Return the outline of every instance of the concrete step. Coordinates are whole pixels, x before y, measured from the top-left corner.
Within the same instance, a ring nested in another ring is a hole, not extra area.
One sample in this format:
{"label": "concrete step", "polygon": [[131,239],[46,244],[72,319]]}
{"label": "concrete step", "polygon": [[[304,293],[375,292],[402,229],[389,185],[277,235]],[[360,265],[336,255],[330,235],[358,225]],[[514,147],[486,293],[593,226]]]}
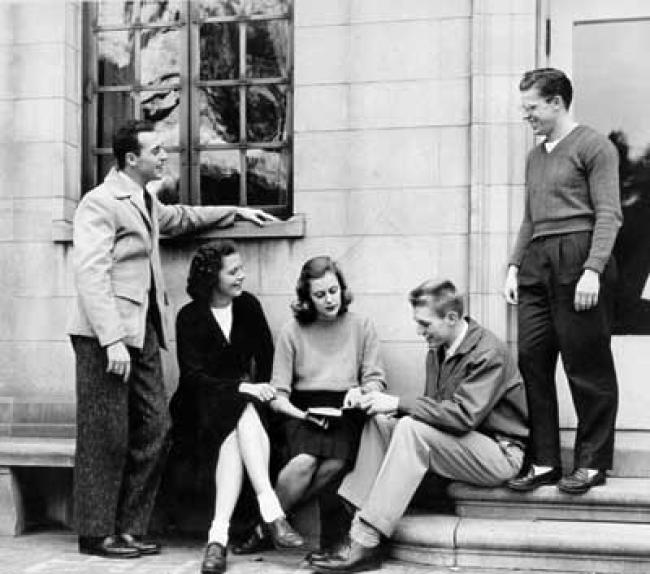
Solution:
{"label": "concrete step", "polygon": [[592,488],[588,493],[578,496],[565,494],[559,491],[556,486],[543,486],[532,492],[526,493],[518,493],[505,488],[486,488],[476,487],[461,483],[451,483],[448,488],[448,495],[455,501],[456,512],[459,516],[483,518],[518,519],[537,519],[650,523],[650,478],[608,478],[606,485]]}
{"label": "concrete step", "polygon": [[[632,478],[650,478],[650,431],[617,430],[616,435],[614,462],[613,468],[610,472],[610,476]],[[564,468],[568,473],[573,467],[573,446],[575,438],[575,430],[562,430],[561,434],[562,458]]]}
{"label": "concrete step", "polygon": [[605,522],[589,522],[549,520],[505,520],[433,515],[410,515],[402,519],[391,541],[391,556],[396,559],[439,567],[490,569],[500,568],[526,572],[537,570],[566,573],[581,572],[612,574],[647,574],[650,570],[650,524]]}

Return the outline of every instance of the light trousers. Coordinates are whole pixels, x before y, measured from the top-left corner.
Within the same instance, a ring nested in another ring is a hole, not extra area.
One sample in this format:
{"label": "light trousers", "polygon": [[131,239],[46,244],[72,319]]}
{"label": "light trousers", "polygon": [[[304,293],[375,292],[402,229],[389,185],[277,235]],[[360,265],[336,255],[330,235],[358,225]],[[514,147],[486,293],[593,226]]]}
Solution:
{"label": "light trousers", "polygon": [[513,477],[520,471],[523,460],[523,453],[520,447],[510,443],[499,442],[479,432],[471,431],[463,435],[453,435],[407,416],[399,419],[382,415],[378,415],[368,420],[364,427],[354,469],[345,477],[338,492],[344,498],[360,509],[359,517],[389,538],[406,509],[425,474],[430,471],[447,478],[481,486],[496,486]]}

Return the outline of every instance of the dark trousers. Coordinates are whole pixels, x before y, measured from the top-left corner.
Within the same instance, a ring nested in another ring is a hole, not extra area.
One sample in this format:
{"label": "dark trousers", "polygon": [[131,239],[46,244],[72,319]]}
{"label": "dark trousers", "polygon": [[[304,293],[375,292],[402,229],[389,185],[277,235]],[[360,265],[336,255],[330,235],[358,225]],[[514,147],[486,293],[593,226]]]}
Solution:
{"label": "dark trousers", "polygon": [[616,273],[614,262],[610,261],[602,274],[598,305],[590,310],[577,312],[573,307],[576,285],[582,273],[591,243],[590,231],[537,238],[530,243],[522,261],[518,277],[519,294],[518,337],[519,366],[526,384],[531,430],[528,458],[532,463],[557,467],[561,466],[558,407],[555,376],[558,353],[562,358],[578,419],[574,458],[575,467],[609,469],[613,465],[614,433],[618,402],[617,380],[610,345],[611,296]]}
{"label": "dark trousers", "polygon": [[95,338],[72,336],[72,342],[76,357],[77,401],[77,441],[74,478],[74,513],[78,536],[103,536],[119,533],[141,535],[146,533],[158,486],[167,443],[169,424],[168,408],[164,390],[158,337],[152,322],[148,319],[143,351],[130,348],[132,374],[126,383],[118,376],[106,372],[107,362],[106,351]]}

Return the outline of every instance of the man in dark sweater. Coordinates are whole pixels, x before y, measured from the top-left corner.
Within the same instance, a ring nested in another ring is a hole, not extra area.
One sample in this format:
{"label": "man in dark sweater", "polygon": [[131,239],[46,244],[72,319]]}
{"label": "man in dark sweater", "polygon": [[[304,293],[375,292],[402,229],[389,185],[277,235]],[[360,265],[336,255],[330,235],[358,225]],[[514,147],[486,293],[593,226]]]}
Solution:
{"label": "man in dark sweater", "polygon": [[[617,383],[610,345],[611,294],[616,272],[611,253],[622,218],[619,195],[617,152],[609,140],[588,127],[576,124],[569,113],[573,88],[565,74],[558,70],[547,68],[526,72],[519,85],[524,116],[537,136],[545,137],[529,154],[526,166],[526,189],[524,217],[510,262],[505,287],[507,303],[518,304],[518,339],[519,365],[526,384],[531,425],[531,438],[526,472],[508,483],[513,490],[528,491],[544,484],[558,483],[558,488],[566,493],[580,494],[606,481],[606,470],[612,467],[617,399]],[[555,376],[558,354],[562,358],[578,418],[573,471],[562,478],[558,410]]]}
{"label": "man in dark sweater", "polygon": [[430,345],[426,363],[426,384],[424,394],[416,397],[398,397],[378,391],[369,392],[361,396],[359,406],[374,416],[365,423],[354,469],[344,478],[338,493],[357,509],[350,532],[351,544],[340,553],[312,560],[312,566],[321,573],[356,572],[379,567],[381,562],[380,537],[391,535],[425,474],[430,471],[440,476],[483,486],[496,486],[517,475],[522,465],[524,448],[528,435],[525,390],[514,358],[505,344],[492,333],[471,319],[463,316],[463,302],[451,281],[427,281],[409,293],[418,332]]}

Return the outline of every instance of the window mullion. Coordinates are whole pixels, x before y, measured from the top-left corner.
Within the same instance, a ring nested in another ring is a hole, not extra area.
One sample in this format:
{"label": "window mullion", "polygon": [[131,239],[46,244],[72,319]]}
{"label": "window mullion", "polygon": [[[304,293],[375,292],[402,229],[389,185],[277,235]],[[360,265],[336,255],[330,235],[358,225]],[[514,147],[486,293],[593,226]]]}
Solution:
{"label": "window mullion", "polygon": [[[241,206],[247,205],[247,156],[246,152],[247,132],[246,124],[247,120],[246,115],[246,103],[247,89],[245,85],[240,85],[239,90],[239,118],[240,164],[239,197]],[[243,81],[246,77],[246,22],[239,22],[239,79]]]}
{"label": "window mullion", "polygon": [[198,8],[195,3],[190,1],[188,22],[189,32],[188,57],[187,63],[189,74],[188,83],[189,119],[189,130],[188,134],[189,150],[189,192],[190,202],[197,205],[201,203],[200,182],[200,155],[198,147],[200,143],[200,120],[199,89],[197,85],[200,75],[200,25],[198,17]]}
{"label": "window mullion", "polygon": [[131,92],[134,105],[134,118],[138,120],[142,119],[141,108],[141,99],[142,95],[140,90],[141,86],[141,54],[142,28],[138,27],[133,30],[134,36],[134,41],[133,45],[134,53],[134,85]]}
{"label": "window mullion", "polygon": [[191,95],[193,88],[190,79],[191,36],[190,32],[191,26],[191,5],[189,0],[181,5],[181,18],[186,24],[179,29],[179,64],[180,68],[179,73],[180,96],[179,111],[179,137],[180,171],[179,175],[180,183],[180,189],[179,198],[181,203],[191,203],[191,180],[192,158],[191,129],[193,109],[191,103]]}

